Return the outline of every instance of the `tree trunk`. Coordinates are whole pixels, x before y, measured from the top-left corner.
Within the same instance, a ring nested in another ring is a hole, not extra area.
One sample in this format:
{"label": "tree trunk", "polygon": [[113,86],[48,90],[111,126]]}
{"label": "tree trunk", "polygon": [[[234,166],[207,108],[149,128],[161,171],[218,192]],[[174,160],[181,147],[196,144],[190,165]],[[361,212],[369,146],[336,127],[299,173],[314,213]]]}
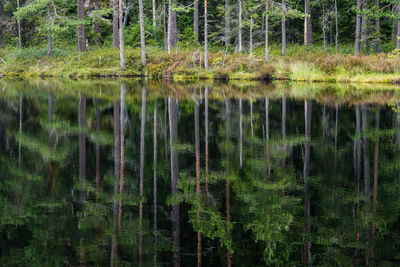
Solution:
{"label": "tree trunk", "polygon": [[119,0],[119,33],[120,51],[120,66],[123,71],[125,68],[125,62],[124,39],[124,35],[123,28],[124,30],[123,21],[123,0]]}
{"label": "tree trunk", "polygon": [[229,0],[225,0],[225,36],[224,36],[226,48],[228,48],[230,44],[231,39],[230,24],[230,13]]}
{"label": "tree trunk", "polygon": [[[400,50],[400,20],[398,20],[397,23],[397,33],[396,40],[397,38],[396,42],[397,44],[396,46],[397,50]],[[397,7],[397,11],[398,15],[400,15],[400,1]]]}
{"label": "tree trunk", "polygon": [[309,0],[305,0],[305,13],[307,16],[306,18],[305,16],[304,33],[304,44],[307,45],[307,46],[312,44],[312,31],[311,16],[311,12]]}
{"label": "tree trunk", "polygon": [[146,54],[145,35],[144,23],[143,6],[143,0],[139,0],[139,12],[140,32],[141,50],[141,58],[144,69],[144,72],[146,72]]}
{"label": "tree trunk", "polygon": [[198,0],[194,0],[194,28],[195,40],[197,44],[199,40],[199,9]]}
{"label": "tree trunk", "polygon": [[[49,32],[47,38],[47,44],[48,56],[51,57],[53,56],[53,52],[52,37],[51,32]],[[48,2],[47,5],[47,18],[49,23],[52,23],[52,20],[50,10],[50,2]]]}
{"label": "tree trunk", "polygon": [[249,39],[250,39],[249,41],[250,45],[249,43],[250,47],[250,55],[252,55],[253,51],[253,18],[251,15],[250,20],[250,30],[249,34],[250,33]]}
{"label": "tree trunk", "polygon": [[204,68],[207,69],[208,69],[208,19],[207,0],[204,0]]}
{"label": "tree trunk", "polygon": [[338,42],[339,34],[338,17],[338,5],[337,0],[335,0],[335,8],[334,6],[335,12],[335,31],[336,29],[335,36],[335,50],[337,54],[338,52]]}
{"label": "tree trunk", "polygon": [[269,32],[269,14],[268,16],[269,8],[269,0],[266,0],[266,7],[265,24],[265,60],[269,60],[269,42],[268,38]]}
{"label": "tree trunk", "polygon": [[326,25],[325,10],[323,5],[322,8],[322,26],[323,42],[323,46],[325,53],[326,51],[327,46],[326,29]]}
{"label": "tree trunk", "polygon": [[118,33],[119,27],[119,0],[112,0],[113,10],[113,47],[115,47],[115,48],[119,46],[119,31]]}
{"label": "tree trunk", "polygon": [[[20,19],[17,19],[17,23],[18,35],[18,47],[21,48],[22,48],[21,32],[21,24]],[[17,0],[17,9],[21,8],[20,7],[20,2],[21,1]]]}
{"label": "tree trunk", "polygon": [[[377,17],[375,23],[376,38],[375,49],[375,53],[379,53],[381,51],[380,44],[380,21],[379,17]],[[380,5],[380,1],[378,0],[376,0],[376,6],[379,10]]]}
{"label": "tree trunk", "polygon": [[[360,46],[361,46],[360,44],[361,26],[361,14],[357,13],[356,16],[356,25],[355,42],[355,52],[356,54],[360,54],[361,51]],[[357,12],[360,12],[361,10],[361,0],[357,0]]]}
{"label": "tree trunk", "polygon": [[285,2],[286,1],[282,0],[282,8],[283,16],[281,20],[282,32],[282,56],[286,56],[286,9]]}
{"label": "tree trunk", "polygon": [[163,23],[164,39],[164,48],[167,52],[168,48],[168,39],[167,35],[168,33],[167,29],[166,16],[166,6],[164,2],[163,5]]}
{"label": "tree trunk", "polygon": [[[97,46],[99,46],[100,42],[99,40],[100,34],[100,28],[97,18],[94,23],[94,33],[95,35],[94,40],[94,44]],[[99,10],[99,4],[98,0],[94,0],[94,10]]]}
{"label": "tree trunk", "polygon": [[85,27],[83,23],[84,17],[84,0],[77,0],[77,18],[80,23],[78,27],[77,33],[78,45],[78,52],[85,52],[86,50],[86,44]]}
{"label": "tree trunk", "polygon": [[238,51],[241,52],[242,52],[242,0],[239,0],[238,2],[239,6],[238,21],[239,25],[238,32]]}
{"label": "tree trunk", "polygon": [[172,52],[171,51],[171,48],[176,47],[177,43],[177,17],[176,13],[173,9],[173,5],[175,4],[175,1],[171,0],[169,0],[168,13],[168,42],[167,40],[168,46],[168,53]]}
{"label": "tree trunk", "polygon": [[153,26],[155,29],[156,25],[156,1],[154,0],[152,0],[152,15],[153,19],[152,17],[153,21],[151,22],[153,22]]}
{"label": "tree trunk", "polygon": [[368,9],[368,0],[362,0],[362,11],[363,9],[361,28],[361,42],[366,48],[368,54],[368,24],[367,17],[366,13]]}

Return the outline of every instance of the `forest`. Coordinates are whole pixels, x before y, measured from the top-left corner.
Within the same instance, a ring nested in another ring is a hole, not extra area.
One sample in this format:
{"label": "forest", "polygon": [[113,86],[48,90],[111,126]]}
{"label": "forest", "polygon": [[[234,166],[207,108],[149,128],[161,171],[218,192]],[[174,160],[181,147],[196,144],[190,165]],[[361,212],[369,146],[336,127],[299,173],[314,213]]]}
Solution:
{"label": "forest", "polygon": [[259,2],[254,0],[222,1],[210,0],[198,1],[114,0],[110,1],[94,0],[67,1],[63,0],[0,0],[0,74],[5,77],[57,76],[78,78],[120,76],[146,76],[156,78],[189,79],[260,79],[265,80],[278,79],[304,81],[373,82],[399,83],[400,63],[397,55],[400,48],[400,0],[359,0],[355,1],[335,0],[268,0]]}

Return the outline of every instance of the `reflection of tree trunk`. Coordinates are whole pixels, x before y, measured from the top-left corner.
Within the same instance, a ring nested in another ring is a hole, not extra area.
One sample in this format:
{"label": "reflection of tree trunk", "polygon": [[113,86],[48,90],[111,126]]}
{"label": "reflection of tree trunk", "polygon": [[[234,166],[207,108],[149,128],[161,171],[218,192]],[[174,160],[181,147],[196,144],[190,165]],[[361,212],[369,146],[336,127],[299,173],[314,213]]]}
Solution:
{"label": "reflection of tree trunk", "polygon": [[[378,186],[378,178],[379,156],[379,126],[380,120],[379,107],[380,106],[376,105],[375,124],[375,141],[374,162],[374,177],[373,198],[373,206],[372,227],[372,240],[375,240],[376,231],[375,227],[376,213],[377,206]],[[374,259],[375,253],[373,248],[371,255],[371,264],[374,265]]]}
{"label": "reflection of tree trunk", "polygon": [[[19,100],[19,134],[23,133],[22,132],[22,99],[22,95],[20,95]],[[21,156],[21,137],[19,138],[18,151],[18,164],[20,168]],[[49,99],[49,113],[50,111],[50,97]],[[50,143],[50,141],[49,139],[49,143]],[[51,144],[48,145],[51,146]],[[49,138],[50,140],[50,138],[51,136]]]}
{"label": "reflection of tree trunk", "polygon": [[206,87],[205,90],[205,153],[206,157],[205,162],[206,173],[205,188],[207,196],[208,196],[208,174],[209,170],[208,161],[209,154],[208,147],[208,136],[209,132],[208,123],[208,115],[209,117],[208,110],[208,87]]}
{"label": "reflection of tree trunk", "polygon": [[240,98],[239,103],[239,144],[240,162],[240,168],[242,168],[243,164],[243,129],[242,112],[242,98]]}
{"label": "reflection of tree trunk", "polygon": [[79,119],[79,125],[80,129],[79,138],[79,180],[81,189],[80,192],[80,201],[82,204],[85,199],[85,193],[83,189],[84,183],[85,185],[86,171],[86,135],[83,128],[86,126],[86,95],[82,94],[79,94]]}
{"label": "reflection of tree trunk", "polygon": [[[369,146],[369,142],[367,134],[368,130],[368,108],[367,104],[362,104],[362,122],[363,144],[364,167],[364,193],[367,199],[367,203],[365,213],[366,211],[366,217],[368,218],[370,211],[370,207],[369,198],[371,189],[370,188],[370,163]],[[366,227],[366,247],[367,251],[365,256],[366,264],[369,267],[369,257],[370,257],[369,253],[370,231],[369,227]]]}
{"label": "reflection of tree trunk", "polygon": [[269,137],[269,98],[267,97],[265,97],[265,110],[266,128],[266,144],[267,162],[267,177],[268,181],[270,180],[271,176],[271,163],[270,156]]}
{"label": "reflection of tree trunk", "polygon": [[305,100],[305,136],[306,140],[304,146],[304,167],[303,171],[305,200],[304,201],[304,214],[306,218],[306,223],[304,226],[304,230],[307,235],[307,239],[304,245],[303,252],[303,264],[307,264],[307,265],[311,266],[312,262],[311,253],[311,244],[310,221],[310,207],[309,184],[310,160],[310,148],[311,128],[312,106],[311,100]]}
{"label": "reflection of tree trunk", "polygon": [[157,224],[157,109],[155,109],[154,114],[153,143],[153,165],[154,163],[153,170],[153,203],[154,211],[153,209],[154,219],[154,224],[153,228],[154,234],[154,266],[157,266],[157,247],[158,243]]}
{"label": "reflection of tree trunk", "polygon": [[334,152],[335,156],[334,161],[334,177],[336,177],[337,163],[337,150],[338,132],[338,128],[339,112],[339,108],[337,104],[336,103],[335,114],[335,137]]}
{"label": "reflection of tree trunk", "polygon": [[[196,102],[195,113],[195,131],[196,163],[196,181],[197,211],[197,228],[200,229],[200,196],[201,192],[200,185],[200,143],[199,122],[199,104],[200,103]],[[201,233],[198,229],[197,236],[197,258],[198,262],[197,266],[201,266],[202,248],[201,241],[202,241],[201,237]]]}
{"label": "reflection of tree trunk", "polygon": [[[170,133],[170,140],[171,162],[171,190],[172,196],[179,192],[177,186],[178,180],[178,152],[175,147],[178,141],[178,104],[176,100],[170,98],[168,99],[169,105],[169,111]],[[180,208],[179,204],[174,203],[172,207],[172,214],[171,214],[173,226],[172,228],[173,234],[173,244],[175,251],[173,255],[174,266],[180,266],[180,212]]]}
{"label": "reflection of tree trunk", "polygon": [[[360,114],[360,107],[358,104],[356,107],[356,130],[355,151],[355,170],[357,182],[357,218],[356,227],[357,231],[356,238],[358,244],[360,240],[360,189],[361,167],[361,142],[360,135],[361,131]],[[355,265],[358,266],[359,262],[359,250],[360,249],[356,248],[356,260]]]}
{"label": "reflection of tree trunk", "polygon": [[250,100],[250,117],[251,129],[251,133],[252,137],[254,137],[254,133],[253,120],[253,102],[254,101]]}
{"label": "reflection of tree trunk", "polygon": [[[230,100],[226,99],[225,98],[226,108],[225,112],[226,130],[225,128],[226,135],[225,139],[226,161],[226,174],[227,172],[226,179],[226,208],[227,230],[227,238],[230,239],[231,222],[230,207],[230,187],[229,176],[230,166],[229,159],[230,155],[229,151],[230,131],[231,115]],[[227,248],[227,265],[230,267],[231,265],[231,255],[230,248]]]}
{"label": "reflection of tree trunk", "polygon": [[145,132],[146,110],[146,93],[147,89],[145,83],[142,89],[142,97],[141,120],[141,126],[140,149],[140,194],[139,217],[139,252],[139,266],[142,266],[142,254],[143,232],[143,191],[144,169],[144,154],[145,136]]}
{"label": "reflection of tree trunk", "polygon": [[118,196],[118,187],[120,172],[120,114],[120,104],[117,99],[114,103],[114,118],[113,116],[114,124],[114,181],[114,190],[113,195],[114,193],[113,202],[113,231],[111,245],[111,254],[110,261],[112,267],[116,265],[117,242],[116,238],[118,209],[117,194]]}
{"label": "reflection of tree trunk", "polygon": [[121,227],[122,211],[122,197],[124,181],[124,127],[125,97],[125,84],[123,81],[121,84],[121,96],[120,117],[120,165],[119,196],[119,201],[118,222],[118,229],[119,231]]}
{"label": "reflection of tree trunk", "polygon": [[[96,202],[98,202],[99,187],[100,177],[100,145],[97,141],[96,144]],[[96,105],[95,118],[96,130],[97,134],[100,134],[100,121],[101,117],[99,105],[99,100],[97,99],[95,99],[95,107]]]}
{"label": "reflection of tree trunk", "polygon": [[[283,153],[284,155],[282,159],[282,171],[285,176],[286,168],[286,153],[287,149],[286,132],[286,97],[282,97],[282,130],[283,148]],[[285,193],[285,189],[283,185],[282,190],[282,197]]]}

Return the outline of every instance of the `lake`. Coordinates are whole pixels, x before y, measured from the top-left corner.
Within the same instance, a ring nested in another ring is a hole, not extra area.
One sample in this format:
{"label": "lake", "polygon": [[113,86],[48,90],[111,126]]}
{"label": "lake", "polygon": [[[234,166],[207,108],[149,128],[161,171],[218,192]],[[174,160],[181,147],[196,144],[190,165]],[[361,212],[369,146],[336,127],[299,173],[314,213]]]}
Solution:
{"label": "lake", "polygon": [[330,266],[400,266],[400,103],[400,90],[390,85],[345,85],[294,83],[263,84],[256,82],[211,83],[205,82],[115,81],[30,80],[26,81],[0,81],[0,266],[291,266],[311,265]]}

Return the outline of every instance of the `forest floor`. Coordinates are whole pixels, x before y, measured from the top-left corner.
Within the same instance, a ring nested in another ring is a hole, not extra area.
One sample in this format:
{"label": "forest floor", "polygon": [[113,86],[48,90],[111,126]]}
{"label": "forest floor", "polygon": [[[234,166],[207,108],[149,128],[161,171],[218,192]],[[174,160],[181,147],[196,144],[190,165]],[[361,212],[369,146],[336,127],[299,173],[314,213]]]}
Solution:
{"label": "forest floor", "polygon": [[97,48],[80,54],[72,49],[66,50],[54,49],[54,57],[48,57],[46,49],[33,48],[21,49],[0,49],[0,78],[15,79],[21,79],[35,77],[52,77],[81,79],[85,78],[114,77],[148,77],[160,79],[183,80],[209,79],[228,80],[280,80],[318,82],[367,83],[400,83],[400,58],[390,53],[356,56],[358,55],[327,53],[320,49],[307,49],[301,48],[290,53],[285,57],[272,54],[270,61],[265,61],[261,50],[257,51],[252,55],[244,53],[226,53],[222,51],[209,51],[209,68],[204,70],[204,55],[202,50],[184,49],[168,54],[155,48],[148,48],[147,53],[147,66],[146,71],[141,63],[140,49],[128,47],[126,49],[126,69],[122,71],[119,66],[119,50],[112,48]]}

